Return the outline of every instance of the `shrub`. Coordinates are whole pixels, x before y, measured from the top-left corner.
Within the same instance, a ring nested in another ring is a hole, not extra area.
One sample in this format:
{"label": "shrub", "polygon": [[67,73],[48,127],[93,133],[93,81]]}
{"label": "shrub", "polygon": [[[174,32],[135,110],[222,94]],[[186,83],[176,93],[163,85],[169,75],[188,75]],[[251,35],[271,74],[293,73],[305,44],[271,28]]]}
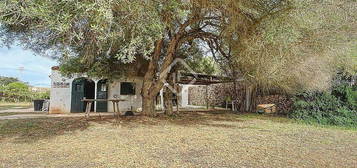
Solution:
{"label": "shrub", "polygon": [[355,104],[353,100],[353,91],[348,88],[344,86],[342,87],[338,87],[331,92],[331,94],[327,92],[315,92],[303,93],[295,96],[292,109],[289,115],[290,117],[298,120],[302,120],[309,123],[317,123],[327,125],[333,125],[351,127],[357,127],[357,113]]}
{"label": "shrub", "polygon": [[334,89],[332,91],[332,95],[338,98],[343,104],[344,105],[351,109],[354,109],[356,107],[355,98],[356,98],[354,94],[355,94],[351,87],[347,85],[341,85],[334,87]]}

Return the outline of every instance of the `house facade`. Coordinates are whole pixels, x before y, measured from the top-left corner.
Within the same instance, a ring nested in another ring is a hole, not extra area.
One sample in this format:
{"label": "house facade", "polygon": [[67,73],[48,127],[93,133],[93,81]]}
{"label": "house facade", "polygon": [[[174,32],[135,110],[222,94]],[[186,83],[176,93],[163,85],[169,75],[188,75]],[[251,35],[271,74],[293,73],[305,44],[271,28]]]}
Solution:
{"label": "house facade", "polygon": [[[119,103],[120,110],[121,112],[130,111],[140,111],[142,104],[141,88],[142,90],[143,77],[138,76],[112,81],[104,79],[93,79],[83,75],[73,75],[71,78],[61,75],[59,68],[58,66],[52,67],[50,78],[51,80],[50,103],[49,114],[81,113],[85,111],[85,103],[81,100],[86,99],[122,99],[126,100]],[[180,108],[185,108],[189,106],[188,100],[189,88],[196,86],[180,84],[179,87],[179,93],[177,99]],[[114,112],[112,102],[96,102],[91,106],[91,111],[102,112]],[[157,109],[163,109],[163,92],[161,91],[157,98]]]}
{"label": "house facade", "polygon": [[[59,71],[59,67],[52,67],[51,76],[50,74],[51,82],[50,105],[49,114],[77,113],[84,112],[85,108],[85,103],[82,101],[84,98],[89,99],[123,99],[126,101],[120,102],[120,110],[123,111],[136,110],[141,108],[142,100],[140,93],[141,91],[143,77],[133,77],[125,79],[113,81],[109,81],[105,79],[92,79],[82,75],[75,75],[70,78],[62,76]],[[113,112],[113,107],[111,102],[97,102],[92,105],[91,111],[104,112]]]}

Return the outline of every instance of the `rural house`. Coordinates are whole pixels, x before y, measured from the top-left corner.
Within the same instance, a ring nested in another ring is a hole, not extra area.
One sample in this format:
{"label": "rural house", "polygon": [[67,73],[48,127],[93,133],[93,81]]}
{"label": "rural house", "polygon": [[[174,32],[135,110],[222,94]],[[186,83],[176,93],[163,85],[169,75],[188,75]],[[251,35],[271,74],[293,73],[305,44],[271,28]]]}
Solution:
{"label": "rural house", "polygon": [[[50,77],[51,79],[51,83],[50,106],[49,113],[53,114],[70,113],[77,113],[84,112],[86,107],[85,103],[81,100],[86,99],[124,99],[125,101],[120,102],[120,111],[128,111],[130,110],[137,111],[141,108],[142,102],[141,91],[143,79],[143,76],[139,75],[134,75],[121,80],[109,81],[105,79],[90,79],[83,75],[74,75],[69,78],[60,74],[58,66],[53,66]],[[178,86],[178,92],[176,100],[180,108],[184,108],[193,107],[190,101],[190,91],[192,88],[225,82],[227,82],[227,80],[220,77],[209,75],[198,74],[180,73],[177,78]],[[102,112],[113,112],[114,110],[111,102],[104,102],[96,102],[91,106],[91,111]],[[163,108],[163,92],[161,91],[157,98],[157,108]],[[202,99],[208,98],[207,95],[206,97],[202,97]]]}

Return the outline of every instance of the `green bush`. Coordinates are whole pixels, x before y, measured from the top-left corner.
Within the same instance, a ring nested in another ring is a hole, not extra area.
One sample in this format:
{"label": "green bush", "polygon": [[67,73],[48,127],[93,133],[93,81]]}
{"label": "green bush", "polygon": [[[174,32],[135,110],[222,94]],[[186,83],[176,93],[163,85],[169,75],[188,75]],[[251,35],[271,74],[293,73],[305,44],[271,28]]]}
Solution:
{"label": "green bush", "polygon": [[343,104],[344,105],[350,108],[350,109],[354,109],[356,107],[355,100],[355,94],[351,87],[347,85],[341,85],[334,87],[334,89],[332,91],[332,95],[338,98]]}
{"label": "green bush", "polygon": [[350,87],[344,86],[339,86],[334,88],[331,94],[327,92],[317,92],[303,93],[295,96],[292,109],[289,115],[290,117],[298,120],[302,120],[309,123],[316,123],[326,125],[333,125],[351,127],[357,127],[357,116],[356,105],[354,101],[354,93]]}

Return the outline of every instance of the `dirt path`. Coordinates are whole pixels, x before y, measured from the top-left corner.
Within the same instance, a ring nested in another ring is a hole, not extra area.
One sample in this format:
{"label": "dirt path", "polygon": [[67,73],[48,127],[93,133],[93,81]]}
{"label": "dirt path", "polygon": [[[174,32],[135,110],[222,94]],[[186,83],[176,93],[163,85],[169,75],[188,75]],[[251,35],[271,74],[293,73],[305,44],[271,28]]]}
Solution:
{"label": "dirt path", "polygon": [[10,113],[8,112],[19,113],[30,112],[34,112],[34,109],[32,108],[24,108],[18,107],[20,108],[13,108],[4,110],[0,110],[0,113]]}

